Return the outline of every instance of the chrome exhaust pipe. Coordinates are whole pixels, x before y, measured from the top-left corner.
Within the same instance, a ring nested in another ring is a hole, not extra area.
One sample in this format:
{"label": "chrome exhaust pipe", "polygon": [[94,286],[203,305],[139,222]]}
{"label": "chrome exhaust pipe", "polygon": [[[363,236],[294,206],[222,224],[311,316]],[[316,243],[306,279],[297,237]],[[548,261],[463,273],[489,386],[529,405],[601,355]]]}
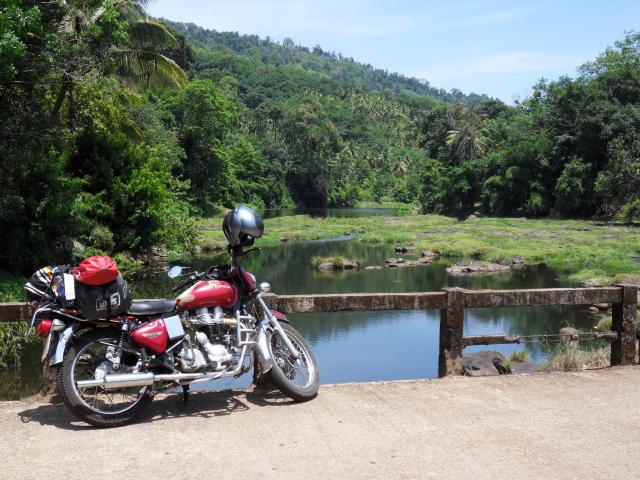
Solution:
{"label": "chrome exhaust pipe", "polygon": [[243,345],[237,365],[233,370],[220,372],[192,373],[154,374],[151,372],[119,374],[107,374],[103,379],[81,380],[76,382],[77,389],[81,389],[101,387],[106,390],[111,389],[133,387],[152,386],[155,382],[176,381],[178,382],[199,380],[203,379],[210,380],[237,375],[242,369],[247,349],[247,345]]}
{"label": "chrome exhaust pipe", "polygon": [[101,387],[105,389],[113,389],[133,387],[151,386],[158,381],[189,381],[205,377],[205,374],[195,373],[187,373],[165,374],[154,375],[151,371],[144,373],[116,374],[107,374],[103,379],[85,380],[76,381],[77,388],[81,389]]}

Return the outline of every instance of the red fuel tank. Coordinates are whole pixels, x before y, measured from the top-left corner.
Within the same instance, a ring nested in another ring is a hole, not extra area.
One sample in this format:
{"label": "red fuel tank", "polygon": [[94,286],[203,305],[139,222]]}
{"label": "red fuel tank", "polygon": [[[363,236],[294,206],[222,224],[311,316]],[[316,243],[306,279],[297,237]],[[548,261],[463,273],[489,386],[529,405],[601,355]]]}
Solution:
{"label": "red fuel tank", "polygon": [[168,333],[165,325],[163,319],[158,319],[145,324],[139,327],[131,332],[131,338],[134,343],[145,348],[154,353],[158,354],[164,352],[167,346],[168,338]]}
{"label": "red fuel tank", "polygon": [[197,282],[177,298],[177,308],[180,310],[190,310],[202,307],[214,307],[219,306],[225,308],[230,308],[234,306],[237,300],[238,293],[236,287],[224,280],[210,280]]}

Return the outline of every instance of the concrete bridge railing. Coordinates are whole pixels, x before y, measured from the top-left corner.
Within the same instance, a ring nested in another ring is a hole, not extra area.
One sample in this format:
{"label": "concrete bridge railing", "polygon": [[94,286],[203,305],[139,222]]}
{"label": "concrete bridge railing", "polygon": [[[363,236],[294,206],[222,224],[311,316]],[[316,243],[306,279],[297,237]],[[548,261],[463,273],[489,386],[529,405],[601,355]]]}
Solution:
{"label": "concrete bridge railing", "polygon": [[[612,304],[612,330],[599,336],[611,341],[611,365],[633,365],[636,355],[636,320],[638,287],[633,285],[618,285],[609,287],[505,290],[470,290],[458,288],[448,288],[438,292],[410,293],[362,293],[346,294],[268,295],[268,302],[272,308],[288,313],[331,312],[354,310],[421,310],[436,309],[440,311],[439,356],[439,377],[462,374],[462,353],[464,346],[506,343],[519,343],[519,337],[495,336],[464,336],[464,318],[466,308],[539,306],[546,305],[587,305],[601,303]],[[0,303],[0,322],[27,321],[29,317],[28,305],[24,303]]]}

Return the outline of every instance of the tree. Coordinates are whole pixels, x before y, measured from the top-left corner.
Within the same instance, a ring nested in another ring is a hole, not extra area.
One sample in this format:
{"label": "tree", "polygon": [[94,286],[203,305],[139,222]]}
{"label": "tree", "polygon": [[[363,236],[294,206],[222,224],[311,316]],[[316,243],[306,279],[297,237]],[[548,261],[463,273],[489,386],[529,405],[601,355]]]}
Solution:
{"label": "tree", "polygon": [[234,202],[231,194],[233,181],[229,153],[225,145],[225,138],[230,132],[237,113],[233,104],[211,80],[193,80],[185,85],[182,91],[175,90],[166,92],[163,101],[171,115],[168,125],[176,130],[180,144],[186,154],[183,164],[182,172],[185,179],[189,180],[190,193],[199,205],[203,207],[206,202],[225,206]]}
{"label": "tree", "polygon": [[293,102],[286,113],[283,125],[284,136],[290,151],[291,164],[288,169],[287,179],[294,200],[301,205],[312,207],[326,207],[328,202],[328,188],[329,176],[333,174],[340,175],[338,171],[331,171],[329,167],[330,159],[340,150],[341,140],[338,130],[328,117],[320,102],[313,98],[305,97]]}
{"label": "tree", "polygon": [[145,12],[146,0],[104,0],[94,11],[84,11],[75,7],[76,2],[70,2],[67,13],[60,22],[58,30],[62,40],[67,46],[58,60],[58,66],[61,76],[61,85],[50,118],[51,123],[55,122],[66,98],[68,98],[69,124],[73,124],[75,105],[73,94],[75,83],[80,77],[90,74],[91,70],[100,69],[104,75],[114,73],[126,82],[143,86],[172,84],[177,86],[186,79],[186,73],[171,59],[161,53],[162,48],[178,48],[178,43],[166,26],[148,17]]}
{"label": "tree", "polygon": [[451,128],[447,133],[446,144],[451,147],[452,157],[455,162],[460,164],[478,155],[484,154],[487,146],[486,139],[486,131],[484,127],[485,115],[477,111],[462,104],[460,104],[449,111],[449,121]]}

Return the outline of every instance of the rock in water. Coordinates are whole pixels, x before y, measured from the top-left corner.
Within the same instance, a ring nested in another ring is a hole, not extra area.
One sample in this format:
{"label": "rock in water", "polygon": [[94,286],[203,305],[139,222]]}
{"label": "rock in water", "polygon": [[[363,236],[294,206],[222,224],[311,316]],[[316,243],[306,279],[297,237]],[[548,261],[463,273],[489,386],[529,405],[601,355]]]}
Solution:
{"label": "rock in water", "polygon": [[525,262],[523,257],[521,256],[514,256],[511,261],[511,265],[513,269],[520,269],[525,267]]}
{"label": "rock in water", "polygon": [[338,262],[331,260],[324,261],[316,265],[318,269],[325,272],[339,270],[355,270],[359,268],[359,264],[355,261],[348,259],[342,259]]}
{"label": "rock in water", "polygon": [[455,264],[445,270],[452,275],[478,275],[500,273],[506,273],[511,271],[511,267],[491,262],[477,261],[479,262],[471,262],[467,264]]}
{"label": "rock in water", "polygon": [[390,258],[385,260],[385,265],[388,267],[399,267],[404,266],[408,262],[403,258]]}
{"label": "rock in water", "polygon": [[462,366],[464,374],[470,376],[493,376],[511,373],[510,369],[504,366],[505,356],[499,352],[495,351],[485,351],[462,356]]}

